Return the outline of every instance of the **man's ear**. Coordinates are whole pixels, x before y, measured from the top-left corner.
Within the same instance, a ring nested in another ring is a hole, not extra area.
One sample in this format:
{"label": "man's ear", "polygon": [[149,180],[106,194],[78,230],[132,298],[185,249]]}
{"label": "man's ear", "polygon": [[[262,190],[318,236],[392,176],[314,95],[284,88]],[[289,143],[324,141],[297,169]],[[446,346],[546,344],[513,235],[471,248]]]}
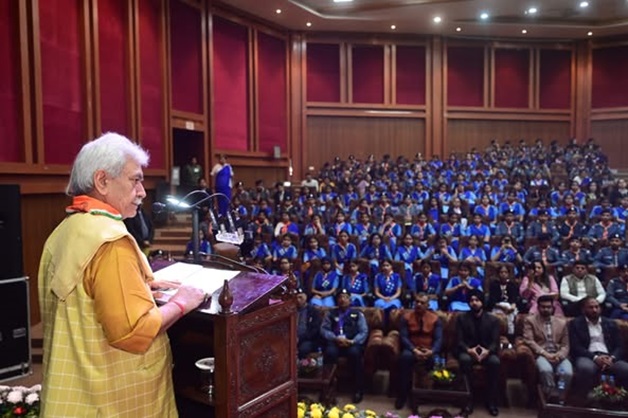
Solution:
{"label": "man's ear", "polygon": [[104,195],[105,195],[108,188],[108,178],[107,173],[103,170],[97,170],[94,174],[94,188],[99,194]]}

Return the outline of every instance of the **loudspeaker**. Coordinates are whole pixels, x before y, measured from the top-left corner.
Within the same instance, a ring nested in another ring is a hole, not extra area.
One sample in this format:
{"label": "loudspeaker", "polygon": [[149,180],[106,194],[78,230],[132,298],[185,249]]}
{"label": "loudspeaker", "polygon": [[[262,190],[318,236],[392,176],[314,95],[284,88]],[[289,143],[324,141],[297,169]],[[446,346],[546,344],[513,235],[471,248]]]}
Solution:
{"label": "loudspeaker", "polygon": [[273,149],[273,155],[275,159],[280,159],[281,157],[281,147],[279,146],[274,146]]}
{"label": "loudspeaker", "polygon": [[21,217],[20,189],[19,185],[0,185],[0,202],[4,202],[0,205],[0,281],[24,276],[23,269],[23,257],[22,240]]}
{"label": "loudspeaker", "polygon": [[0,381],[29,374],[31,369],[31,352],[30,343],[29,286],[27,277],[0,281],[0,354]]}

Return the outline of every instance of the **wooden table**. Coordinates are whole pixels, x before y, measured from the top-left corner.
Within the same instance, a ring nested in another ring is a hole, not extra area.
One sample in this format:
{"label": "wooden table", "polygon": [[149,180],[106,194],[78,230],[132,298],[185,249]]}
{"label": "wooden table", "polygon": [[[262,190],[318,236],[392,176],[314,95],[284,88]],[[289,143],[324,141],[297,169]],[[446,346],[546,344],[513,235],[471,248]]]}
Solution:
{"label": "wooden table", "polygon": [[548,402],[544,393],[538,385],[538,394],[541,405],[540,406],[538,414],[538,418],[578,418],[601,417],[628,417],[628,411],[623,411],[617,410],[588,407],[586,405],[578,406],[573,405],[573,399],[568,399],[566,404],[562,405],[555,403]]}
{"label": "wooden table", "polygon": [[[428,401],[431,403],[451,403],[463,409],[471,403],[471,393],[469,383],[465,375],[458,375],[451,384],[446,385],[434,384],[433,380],[428,378],[423,379],[417,379],[415,374],[415,382],[412,389],[410,402],[413,414],[418,415],[419,401]],[[421,382],[416,381],[421,380]]]}
{"label": "wooden table", "polygon": [[317,391],[319,394],[319,402],[329,405],[335,404],[335,392],[337,380],[336,372],[337,370],[337,365],[335,364],[324,364],[322,368],[307,374],[299,374],[297,378],[298,389],[300,397],[302,391]]}

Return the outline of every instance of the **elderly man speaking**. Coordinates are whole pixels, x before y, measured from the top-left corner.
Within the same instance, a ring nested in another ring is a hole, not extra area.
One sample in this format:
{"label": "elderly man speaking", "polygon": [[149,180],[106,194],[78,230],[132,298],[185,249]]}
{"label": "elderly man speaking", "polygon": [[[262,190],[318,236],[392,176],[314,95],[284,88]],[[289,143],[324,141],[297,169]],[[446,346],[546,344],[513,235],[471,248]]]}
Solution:
{"label": "elderly man speaking", "polygon": [[67,216],[50,235],[44,247],[40,265],[38,283],[44,333],[43,384],[41,417],[177,417],[171,373],[172,358],[166,330],[181,317],[193,310],[203,301],[205,296],[201,290],[182,286],[169,302],[160,307],[155,306],[150,287],[153,276],[146,258],[125,228],[123,218],[134,217],[145,195],[142,167],[148,165],[148,155],[142,148],[120,135],[108,133],[82,147],[73,165],[67,190],[73,201],[66,210]]}

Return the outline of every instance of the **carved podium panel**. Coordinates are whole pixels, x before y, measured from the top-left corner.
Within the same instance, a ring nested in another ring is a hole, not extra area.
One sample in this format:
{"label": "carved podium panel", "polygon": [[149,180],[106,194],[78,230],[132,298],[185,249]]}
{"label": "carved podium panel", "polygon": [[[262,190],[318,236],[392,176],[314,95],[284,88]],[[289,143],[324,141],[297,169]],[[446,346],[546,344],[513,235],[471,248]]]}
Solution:
{"label": "carved podium panel", "polygon": [[[228,418],[235,417],[276,418],[296,417],[297,388],[296,373],[296,309],[294,298],[286,297],[282,300],[272,300],[271,295],[277,298],[286,277],[241,272],[228,283],[233,300],[228,313],[208,314],[196,311],[178,321],[169,331],[174,361],[173,376],[180,417],[211,417]],[[200,389],[203,381],[200,372],[195,366],[195,361],[207,357],[215,357],[214,394],[212,398]]]}

